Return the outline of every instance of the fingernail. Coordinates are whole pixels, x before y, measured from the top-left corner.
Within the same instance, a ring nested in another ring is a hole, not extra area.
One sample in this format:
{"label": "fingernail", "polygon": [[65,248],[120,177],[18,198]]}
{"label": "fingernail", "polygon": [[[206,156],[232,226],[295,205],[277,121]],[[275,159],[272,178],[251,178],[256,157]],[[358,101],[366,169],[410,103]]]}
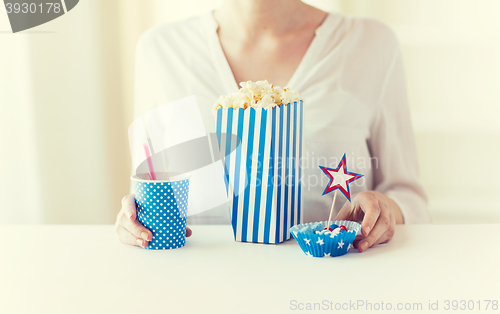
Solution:
{"label": "fingernail", "polygon": [[137,239],[136,241],[139,246],[144,247],[144,244],[142,239]]}
{"label": "fingernail", "polygon": [[370,227],[366,227],[365,230],[365,235],[368,235],[370,231]]}
{"label": "fingernail", "polygon": [[141,235],[142,238],[147,241],[148,240],[148,236],[149,236],[147,232],[142,232]]}
{"label": "fingernail", "polygon": [[126,213],[127,217],[130,219],[132,217],[133,213],[129,211],[127,212]]}
{"label": "fingernail", "polygon": [[369,243],[365,241],[363,242],[359,245],[362,251],[364,251],[368,248],[369,244]]}

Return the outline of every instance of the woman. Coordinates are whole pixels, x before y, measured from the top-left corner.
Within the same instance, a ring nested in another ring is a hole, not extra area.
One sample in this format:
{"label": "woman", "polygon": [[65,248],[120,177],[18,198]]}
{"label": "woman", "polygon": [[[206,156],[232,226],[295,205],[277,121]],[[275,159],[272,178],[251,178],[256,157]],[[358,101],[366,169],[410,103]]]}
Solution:
{"label": "woman", "polygon": [[[222,8],[204,16],[154,28],[142,35],[138,44],[136,64],[136,113],[140,114],[155,104],[164,103],[196,94],[207,131],[213,131],[211,108],[218,96],[231,93],[238,89],[237,82],[267,80],[275,85],[289,87],[300,92],[305,104],[304,123],[304,147],[306,163],[303,180],[304,222],[325,220],[328,215],[331,198],[321,196],[326,182],[318,165],[336,166],[340,157],[346,152],[350,171],[366,175],[353,189],[352,203],[347,202],[336,209],[338,219],[362,221],[362,235],[353,243],[361,253],[373,245],[387,242],[393,237],[396,224],[429,222],[430,218],[426,208],[426,196],[419,181],[414,140],[410,122],[401,57],[397,41],[393,33],[381,23],[370,19],[349,17],[325,12],[296,0],[227,0]],[[123,243],[145,247],[153,234],[136,220],[136,212],[133,194],[122,199],[122,208],[117,218],[117,232]],[[187,236],[192,234],[188,227]]]}

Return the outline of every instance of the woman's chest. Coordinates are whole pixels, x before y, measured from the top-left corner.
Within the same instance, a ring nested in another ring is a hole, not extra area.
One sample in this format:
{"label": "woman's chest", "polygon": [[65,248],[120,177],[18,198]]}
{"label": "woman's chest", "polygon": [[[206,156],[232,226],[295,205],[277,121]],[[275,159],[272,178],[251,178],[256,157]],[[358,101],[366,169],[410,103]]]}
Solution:
{"label": "woman's chest", "polygon": [[324,87],[324,92],[319,92],[309,93],[306,88],[301,94],[304,100],[304,131],[305,139],[320,142],[349,142],[362,140],[363,141],[369,137],[369,133],[371,122],[375,113],[375,105],[367,103],[359,98],[354,94],[341,90],[336,90],[334,86],[328,88]]}
{"label": "woman's chest", "polygon": [[222,35],[220,38],[220,43],[226,59],[236,82],[267,80],[278,86],[286,87],[297,70],[314,38],[314,33],[312,30],[310,34],[306,34],[294,39],[282,39],[278,40],[264,39],[253,43],[235,42],[225,39]]}

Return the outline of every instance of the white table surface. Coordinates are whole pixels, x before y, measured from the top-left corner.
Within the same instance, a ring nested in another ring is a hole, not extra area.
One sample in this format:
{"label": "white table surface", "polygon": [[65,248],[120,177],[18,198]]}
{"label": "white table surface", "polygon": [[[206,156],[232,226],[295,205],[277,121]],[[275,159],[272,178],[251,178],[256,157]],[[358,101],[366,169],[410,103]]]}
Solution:
{"label": "white table surface", "polygon": [[[426,225],[398,226],[395,237],[390,243],[359,253],[354,248],[345,256],[333,258],[315,258],[304,255],[294,239],[278,245],[272,245],[234,242],[231,226],[192,226],[193,236],[188,239],[186,247],[167,251],[152,251],[124,245],[118,242],[113,226],[0,226],[0,313],[194,313],[283,313],[312,312],[292,308],[309,303],[357,303],[359,299],[373,304],[390,303],[393,309],[400,303],[422,303],[423,313],[428,312],[429,301],[438,303],[440,311],[451,313],[458,312],[477,313],[477,300],[500,300],[500,224],[484,225]],[[446,300],[474,300],[476,311],[443,311]],[[369,313],[364,306],[348,312]],[[491,308],[483,313],[500,313],[500,308],[493,312]],[[323,310],[322,312],[340,312],[333,310]]]}

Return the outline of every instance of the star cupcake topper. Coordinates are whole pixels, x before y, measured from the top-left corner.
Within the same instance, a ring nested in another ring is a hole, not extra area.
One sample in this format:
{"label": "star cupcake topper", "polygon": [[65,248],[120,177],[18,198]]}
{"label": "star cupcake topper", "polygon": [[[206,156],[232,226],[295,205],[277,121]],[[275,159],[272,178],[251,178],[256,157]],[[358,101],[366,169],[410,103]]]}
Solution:
{"label": "star cupcake topper", "polygon": [[351,200],[350,193],[350,189],[349,184],[354,181],[364,176],[363,175],[348,171],[347,168],[346,155],[344,155],[336,169],[320,166],[321,170],[328,176],[330,180],[324,191],[322,195],[327,194],[335,190],[340,190],[349,201]]}
{"label": "star cupcake topper", "polygon": [[349,184],[358,179],[364,176],[363,175],[348,171],[347,168],[346,155],[344,154],[336,169],[320,166],[319,166],[324,173],[328,176],[330,180],[325,189],[322,195],[335,191],[327,227],[330,226],[330,223],[336,199],[337,195],[337,191],[340,190],[349,201],[351,201],[351,197]]}

